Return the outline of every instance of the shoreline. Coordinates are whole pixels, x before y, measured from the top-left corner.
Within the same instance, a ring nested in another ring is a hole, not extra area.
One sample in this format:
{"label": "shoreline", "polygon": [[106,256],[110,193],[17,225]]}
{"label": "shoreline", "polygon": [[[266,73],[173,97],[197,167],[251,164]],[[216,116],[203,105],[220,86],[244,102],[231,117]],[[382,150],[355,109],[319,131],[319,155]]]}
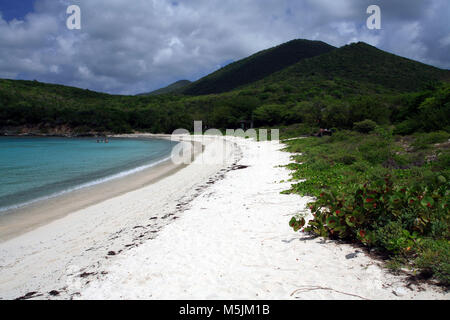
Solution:
{"label": "shoreline", "polygon": [[[235,163],[239,157],[239,151],[233,143],[228,143],[229,147],[225,163],[206,164],[201,161],[206,157],[214,157],[214,146],[221,144],[214,138],[199,139],[194,137],[179,136],[180,140],[187,140],[202,146],[193,163],[186,165],[181,165],[170,174],[162,176],[152,183],[72,212],[25,233],[0,243],[0,299],[15,299],[31,292],[40,292],[47,293],[53,290],[64,292],[73,285],[69,275],[89,273],[89,269],[100,266],[105,266],[114,261],[116,256],[158,236],[159,232],[166,226],[176,221],[195,198],[210,186],[211,181],[219,179],[225,169]],[[167,138],[171,135],[158,135],[159,138]]]}
{"label": "shoreline", "polygon": [[[225,142],[232,147],[226,155],[226,163],[213,165],[202,163],[200,157],[183,169],[153,184],[89,207],[0,245],[0,299],[12,299],[20,297],[27,299],[221,299],[365,299],[450,299],[449,294],[425,283],[415,284],[407,283],[407,276],[390,274],[383,264],[349,244],[313,237],[301,232],[294,233],[288,223],[292,214],[304,211],[311,198],[280,193],[289,188],[291,173],[284,165],[290,163],[292,154],[282,151],[285,145],[276,141],[256,142],[250,139],[224,138]],[[211,149],[207,145],[201,156],[218,157],[214,152],[214,144],[221,145],[211,137]]]}
{"label": "shoreline", "polygon": [[293,213],[308,212],[307,203],[313,198],[280,193],[290,187],[291,171],[283,166],[290,163],[292,154],[282,151],[285,145],[276,141],[257,142],[246,139],[231,138],[244,153],[233,170],[228,171],[205,192],[193,200],[188,210],[173,223],[165,227],[156,238],[122,254],[112,264],[89,270],[98,274],[82,281],[77,295],[71,296],[76,299],[175,299],[200,300],[297,299],[356,299],[367,300],[390,299],[449,299],[450,295],[435,287],[425,284],[409,283],[406,276],[391,274],[383,264],[351,245],[308,235],[302,232],[293,232],[288,222]]}
{"label": "shoreline", "polygon": [[[116,176],[106,177],[104,181],[58,194],[49,196],[48,198],[33,200],[34,201],[19,207],[10,209],[4,212],[0,216],[0,243],[9,240],[45,225],[53,221],[64,217],[73,212],[78,211],[111,198],[113,198],[149,185],[177,172],[187,165],[174,164],[170,158],[153,164],[148,164],[149,167],[121,176]],[[134,139],[168,139],[167,137],[133,136],[124,136],[118,135],[113,138]],[[181,136],[177,138],[180,143],[186,143]],[[195,152],[194,157],[201,151],[194,147]]]}

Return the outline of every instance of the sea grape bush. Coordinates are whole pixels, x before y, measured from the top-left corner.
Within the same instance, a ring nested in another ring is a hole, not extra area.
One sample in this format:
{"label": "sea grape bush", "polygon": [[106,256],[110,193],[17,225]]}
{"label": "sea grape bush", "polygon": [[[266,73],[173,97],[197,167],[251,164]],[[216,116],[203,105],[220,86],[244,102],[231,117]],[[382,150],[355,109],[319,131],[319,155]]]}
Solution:
{"label": "sea grape bush", "polygon": [[313,196],[316,200],[308,204],[311,215],[293,217],[288,224],[296,231],[301,230],[317,236],[344,240],[374,248],[388,255],[387,265],[395,269],[407,266],[423,275],[430,275],[444,284],[450,285],[450,213],[449,209],[450,181],[448,138],[448,132],[416,133],[412,136],[392,136],[392,127],[385,128],[377,127],[372,133],[358,133],[354,131],[339,131],[331,137],[320,138],[306,138],[287,142],[289,151],[302,153],[292,158],[296,161],[286,166],[292,171],[292,181],[296,181],[286,193]]}
{"label": "sea grape bush", "polygon": [[293,217],[290,222],[290,226],[296,231],[304,227],[304,231],[320,236],[353,241],[358,241],[370,247],[378,247],[391,254],[407,256],[412,256],[420,250],[422,241],[428,237],[436,239],[448,239],[449,235],[448,226],[450,222],[449,207],[449,182],[446,177],[438,175],[435,186],[411,187],[396,185],[392,182],[391,176],[387,175],[383,178],[362,185],[353,193],[339,192],[324,189],[316,200],[308,205],[313,217],[306,226],[305,217]]}
{"label": "sea grape bush", "polygon": [[[439,175],[440,186],[434,190],[411,188],[393,185],[389,175],[384,179],[362,185],[354,194],[337,193],[329,190],[324,190],[316,201],[310,204],[309,208],[314,217],[305,230],[321,236],[329,236],[344,239],[358,239],[369,245],[374,245],[378,242],[375,231],[379,226],[384,225],[388,222],[399,222],[408,236],[415,238],[436,233],[435,236],[443,236],[449,230],[440,230],[436,226],[439,222],[446,223],[441,219],[449,219],[448,212],[449,199],[448,183],[445,177]],[[296,217],[291,222],[295,223]]]}

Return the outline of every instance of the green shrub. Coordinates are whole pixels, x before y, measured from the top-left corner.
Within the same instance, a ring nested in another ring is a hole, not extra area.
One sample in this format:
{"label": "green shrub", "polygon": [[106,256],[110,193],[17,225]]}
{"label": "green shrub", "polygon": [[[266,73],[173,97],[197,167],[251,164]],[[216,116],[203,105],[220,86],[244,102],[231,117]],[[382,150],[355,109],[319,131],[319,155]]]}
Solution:
{"label": "green shrub", "polygon": [[349,155],[344,155],[338,159],[338,162],[342,163],[346,165],[350,165],[354,163],[357,160],[355,156]]}
{"label": "green shrub", "polygon": [[282,135],[285,139],[303,136],[309,136],[314,133],[318,131],[320,129],[317,127],[308,125],[308,124],[303,123],[299,123],[297,124],[290,125],[288,126],[284,126],[280,128],[280,135]]}
{"label": "green shrub", "polygon": [[[448,207],[450,203],[448,195],[449,184],[445,178],[438,181],[436,185],[421,188],[401,186],[395,184],[389,175],[382,179],[374,179],[358,188],[355,192],[337,191],[323,189],[317,200],[309,204],[309,208],[314,217],[305,228],[305,231],[321,236],[355,241],[359,241],[368,246],[381,248],[393,256],[413,257],[413,254],[418,254],[417,265],[431,270],[444,280],[448,278],[448,231],[450,224]],[[430,236],[435,240],[442,239],[446,241],[447,245],[428,243],[425,247],[422,242]],[[305,225],[304,220],[293,217],[289,225],[300,228]],[[433,258],[438,254],[445,255],[433,263]]]}
{"label": "green shrub", "polygon": [[284,111],[284,107],[280,105],[264,105],[255,109],[253,115],[254,115],[254,119],[258,124],[263,125],[273,125],[278,124],[280,123],[282,119],[282,115]]}
{"label": "green shrub", "polygon": [[450,166],[450,152],[446,152],[439,154],[437,160],[433,163],[435,170],[449,170]]}
{"label": "green shrub", "polygon": [[355,130],[362,133],[369,133],[373,131],[377,126],[376,122],[372,121],[373,120],[366,119],[366,120],[359,122],[354,123],[353,126],[354,130]]}
{"label": "green shrub", "polygon": [[352,166],[352,170],[356,171],[357,172],[367,172],[369,169],[370,168],[370,164],[368,162],[364,161],[356,161]]}
{"label": "green shrub", "polygon": [[438,90],[433,96],[426,99],[419,107],[419,118],[421,119],[423,128],[427,131],[434,131],[448,128],[450,125],[449,115],[450,113],[450,85],[447,84]]}
{"label": "green shrub", "polygon": [[418,258],[414,261],[415,266],[424,272],[434,276],[438,280],[444,285],[449,286],[450,284],[450,244],[448,240],[444,239],[440,240],[428,239],[424,239],[420,244],[418,250]]}
{"label": "green shrub", "polygon": [[403,135],[411,134],[419,129],[421,125],[420,122],[414,119],[407,119],[396,125],[394,130],[394,134]]}
{"label": "green shrub", "polygon": [[423,133],[419,134],[419,133],[414,135],[415,139],[415,140],[412,144],[413,147],[417,149],[425,149],[431,145],[433,144],[445,142],[450,138],[450,134],[448,132],[444,131],[435,131],[437,132]]}
{"label": "green shrub", "polygon": [[[418,157],[414,154],[395,154],[395,143],[389,128],[378,127],[372,134],[364,134],[342,130],[331,137],[318,138],[306,138],[289,142],[289,150],[303,153],[295,159],[303,164],[294,163],[288,166],[293,172],[292,179],[302,179],[301,183],[293,184],[290,192],[318,197],[308,205],[314,217],[306,226],[305,217],[293,217],[289,223],[296,230],[302,229],[315,235],[356,242],[372,247],[376,247],[390,255],[392,264],[399,267],[406,264],[432,274],[443,283],[448,280],[448,248],[442,245],[448,243],[450,226],[449,200],[450,188],[448,166],[444,166],[450,159],[445,149],[433,163],[407,169],[387,168],[382,166],[384,159],[392,159],[400,165],[407,165]],[[444,135],[439,134],[439,139],[427,133],[425,141],[439,141]],[[422,245],[427,241],[440,241],[440,245]],[[439,259],[432,259],[437,255],[441,255]]]}
{"label": "green shrub", "polygon": [[416,237],[410,234],[409,231],[404,229],[402,223],[398,221],[389,221],[387,224],[376,229],[375,230],[375,244],[379,247],[384,248],[391,253],[400,254],[409,250],[407,249],[414,246],[414,241]]}
{"label": "green shrub", "polygon": [[382,163],[388,159],[391,155],[391,150],[388,143],[383,139],[375,137],[371,137],[370,139],[363,140],[358,148],[363,158],[364,159],[372,164],[378,164]]}

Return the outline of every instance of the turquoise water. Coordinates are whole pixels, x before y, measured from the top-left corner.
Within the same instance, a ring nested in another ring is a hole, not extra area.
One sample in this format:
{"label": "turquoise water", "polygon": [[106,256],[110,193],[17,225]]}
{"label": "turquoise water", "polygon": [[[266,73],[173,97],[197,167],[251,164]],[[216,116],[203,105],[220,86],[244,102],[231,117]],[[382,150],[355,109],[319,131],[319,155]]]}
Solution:
{"label": "turquoise water", "polygon": [[76,139],[72,138],[42,138],[0,137],[0,214],[4,214],[7,210],[64,193],[131,173],[156,164],[170,157],[171,150],[176,143],[166,140],[110,139],[108,143],[97,143],[97,139],[93,138]]}

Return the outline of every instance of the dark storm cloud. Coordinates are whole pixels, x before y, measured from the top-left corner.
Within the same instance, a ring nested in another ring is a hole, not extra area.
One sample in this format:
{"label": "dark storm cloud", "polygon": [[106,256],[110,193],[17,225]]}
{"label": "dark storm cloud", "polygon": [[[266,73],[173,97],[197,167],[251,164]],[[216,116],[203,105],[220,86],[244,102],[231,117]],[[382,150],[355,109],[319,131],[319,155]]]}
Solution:
{"label": "dark storm cloud", "polygon": [[[412,0],[406,1],[384,0],[302,0],[189,0],[183,1],[155,0],[70,0],[36,0],[34,11],[23,18],[14,20],[0,18],[0,77],[36,79],[115,93],[135,93],[148,91],[181,79],[193,80],[220,67],[224,62],[236,60],[258,51],[295,38],[317,39],[339,46],[356,41],[364,41],[388,51],[427,63],[446,68],[450,68],[450,31],[448,20],[450,14],[448,0]],[[66,9],[69,4],[78,4],[82,11],[82,30],[67,30],[65,25]],[[366,29],[367,7],[372,4],[380,5],[382,12],[382,30],[370,30]]]}

